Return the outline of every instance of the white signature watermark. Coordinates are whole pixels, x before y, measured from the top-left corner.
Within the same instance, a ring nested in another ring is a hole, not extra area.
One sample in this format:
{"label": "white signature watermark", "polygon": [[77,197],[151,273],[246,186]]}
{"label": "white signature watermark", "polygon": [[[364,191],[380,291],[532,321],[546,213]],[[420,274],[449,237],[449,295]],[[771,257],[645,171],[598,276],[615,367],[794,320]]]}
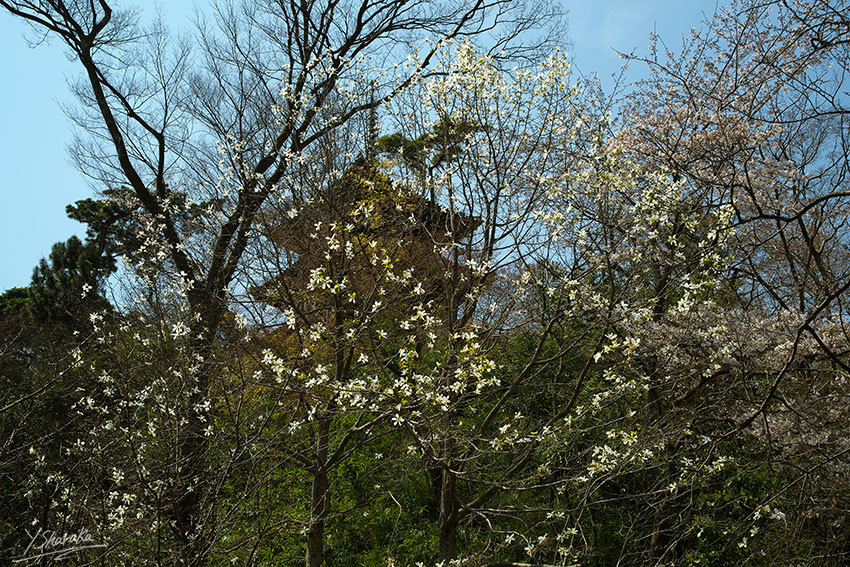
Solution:
{"label": "white signature watermark", "polygon": [[13,560],[13,563],[26,562],[44,558],[49,558],[55,561],[66,559],[72,554],[83,550],[106,547],[105,543],[98,544],[91,533],[85,527],[75,533],[60,533],[39,528],[35,535],[24,529],[30,538],[30,542],[22,557]]}

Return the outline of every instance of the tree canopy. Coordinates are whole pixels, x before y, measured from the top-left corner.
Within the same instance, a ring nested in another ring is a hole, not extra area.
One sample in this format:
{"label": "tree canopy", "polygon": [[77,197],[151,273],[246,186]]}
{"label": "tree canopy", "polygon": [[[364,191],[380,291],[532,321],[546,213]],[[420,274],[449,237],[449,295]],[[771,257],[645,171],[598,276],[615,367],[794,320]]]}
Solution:
{"label": "tree canopy", "polygon": [[102,185],[100,195],[68,205],[68,215],[89,225],[86,238],[57,243],[35,269],[31,285],[0,295],[0,499],[0,558],[24,563],[53,552],[72,564],[213,566],[432,565],[532,566],[603,565],[844,565],[848,560],[848,339],[847,134],[850,9],[843,1],[738,0],[720,8],[674,52],[655,40],[646,58],[648,78],[610,93],[571,70],[558,4],[487,0],[476,2],[221,2],[190,39],[174,40],[162,26],[140,27],[136,13],[99,2],[0,0],[0,6],[63,45],[81,69],[72,117],[83,133],[71,151],[84,172]]}

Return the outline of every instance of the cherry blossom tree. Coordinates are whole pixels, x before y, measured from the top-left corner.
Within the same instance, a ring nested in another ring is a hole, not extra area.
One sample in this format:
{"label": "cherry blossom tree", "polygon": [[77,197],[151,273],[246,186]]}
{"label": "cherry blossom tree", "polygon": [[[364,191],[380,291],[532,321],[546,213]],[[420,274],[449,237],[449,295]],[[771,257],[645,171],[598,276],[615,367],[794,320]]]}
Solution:
{"label": "cherry blossom tree", "polygon": [[[623,139],[633,159],[669,172],[682,186],[691,202],[731,210],[731,224],[725,250],[723,318],[716,330],[731,349],[716,369],[691,385],[678,399],[705,413],[700,431],[716,441],[740,440],[750,451],[746,466],[754,479],[766,467],[782,467],[767,486],[744,507],[751,515],[724,535],[737,540],[728,545],[744,553],[757,542],[758,520],[783,495],[802,489],[800,482],[814,474],[833,479],[846,464],[846,448],[833,440],[844,435],[830,414],[847,403],[834,389],[846,380],[845,296],[849,285],[846,252],[846,40],[846,5],[842,2],[732,2],[683,41],[680,53],[667,48],[656,37],[655,48],[645,60],[652,75],[624,100]],[[668,554],[683,547],[685,525],[669,517],[675,506],[659,516],[657,524]],[[828,487],[812,509],[798,508],[795,521],[801,530],[806,515],[830,508]],[[664,405],[676,407],[678,393]]]}

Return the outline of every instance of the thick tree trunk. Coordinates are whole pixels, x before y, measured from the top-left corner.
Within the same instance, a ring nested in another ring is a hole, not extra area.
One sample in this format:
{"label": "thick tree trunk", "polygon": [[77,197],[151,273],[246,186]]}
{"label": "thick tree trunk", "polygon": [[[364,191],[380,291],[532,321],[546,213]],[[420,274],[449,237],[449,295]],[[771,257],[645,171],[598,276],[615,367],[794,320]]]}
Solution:
{"label": "thick tree trunk", "polygon": [[324,536],[326,509],[326,502],[329,488],[327,474],[322,472],[314,474],[311,495],[311,515],[307,532],[306,567],[320,567],[324,561]]}
{"label": "thick tree trunk", "polygon": [[441,561],[451,561],[457,558],[457,522],[449,520],[440,523],[440,535],[439,548]]}
{"label": "thick tree trunk", "polygon": [[179,546],[182,563],[185,567],[207,567],[210,544],[208,540],[209,526],[203,526],[206,506],[204,494],[208,480],[207,459],[209,443],[203,431],[211,416],[196,414],[194,409],[202,402],[208,399],[209,376],[211,371],[208,356],[212,350],[208,344],[196,346],[195,352],[203,353],[205,362],[196,376],[197,382],[195,392],[189,399],[189,411],[185,417],[187,422],[180,432],[177,441],[176,465],[177,469],[171,505],[177,541]]}
{"label": "thick tree trunk", "polygon": [[[671,523],[670,496],[665,491],[653,517],[653,526],[650,541],[650,558],[658,562],[667,552]],[[657,356],[649,356],[645,365],[646,371],[651,381],[646,397],[647,413],[647,425],[652,428],[663,419],[665,411],[663,406],[664,398],[664,392],[658,378],[659,361]],[[669,298],[670,267],[656,270],[655,293],[655,303],[653,307],[653,317],[654,321],[660,321],[666,311]],[[675,478],[677,472],[675,451],[668,438],[664,446],[667,465],[665,480]]]}
{"label": "thick tree trunk", "polygon": [[457,528],[459,516],[458,503],[456,492],[456,474],[451,470],[451,456],[453,452],[453,441],[447,440],[444,446],[444,459],[448,466],[443,468],[440,495],[439,542],[440,560],[448,562],[457,558]]}
{"label": "thick tree trunk", "polygon": [[203,524],[211,520],[210,507],[214,505],[207,500],[207,487],[210,483],[208,462],[209,440],[204,431],[213,420],[208,410],[200,410],[210,399],[210,384],[215,371],[213,356],[215,331],[218,327],[224,305],[221,300],[201,292],[195,292],[190,298],[194,312],[201,316],[191,330],[192,341],[190,353],[200,359],[201,363],[194,376],[194,383],[189,385],[192,389],[185,418],[186,422],[178,435],[176,451],[176,476],[170,505],[182,564],[186,567],[207,567],[209,560],[211,526]]}
{"label": "thick tree trunk", "polygon": [[186,567],[207,567],[209,544],[202,521],[204,509],[203,498],[204,467],[206,460],[206,442],[185,437],[180,443],[184,463],[175,483],[175,495],[173,501],[173,515],[182,564]]}
{"label": "thick tree trunk", "polygon": [[313,478],[311,492],[311,505],[307,536],[306,567],[320,567],[324,561],[324,541],[325,521],[330,509],[330,498],[329,481],[327,469],[328,447],[331,418],[327,416],[322,416],[317,423],[316,469],[313,473]]}

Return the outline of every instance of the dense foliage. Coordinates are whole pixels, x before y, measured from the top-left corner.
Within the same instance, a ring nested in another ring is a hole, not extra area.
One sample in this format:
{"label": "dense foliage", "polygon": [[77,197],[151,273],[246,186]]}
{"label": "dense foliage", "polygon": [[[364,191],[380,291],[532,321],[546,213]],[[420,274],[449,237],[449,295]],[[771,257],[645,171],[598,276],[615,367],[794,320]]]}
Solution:
{"label": "dense foliage", "polygon": [[[418,565],[845,565],[849,559],[848,332],[844,308],[850,281],[847,228],[849,7],[840,0],[734,2],[685,39],[679,52],[650,52],[648,79],[623,89],[617,104],[592,81],[573,76],[568,59],[538,27],[557,36],[558,6],[494,0],[465,8],[436,2],[259,2],[219,6],[217,28],[200,24],[196,59],[184,43],[171,47],[163,27],[139,30],[131,13],[113,12],[106,2],[0,0],[0,5],[63,42],[85,71],[76,120],[93,135],[74,149],[81,166],[105,185],[101,196],[68,206],[69,215],[88,224],[87,239],[62,242],[35,269],[31,286],[0,295],[0,538],[4,562],[65,550],[71,565],[413,566]],[[86,532],[88,548],[42,539],[45,529],[59,536]]]}

